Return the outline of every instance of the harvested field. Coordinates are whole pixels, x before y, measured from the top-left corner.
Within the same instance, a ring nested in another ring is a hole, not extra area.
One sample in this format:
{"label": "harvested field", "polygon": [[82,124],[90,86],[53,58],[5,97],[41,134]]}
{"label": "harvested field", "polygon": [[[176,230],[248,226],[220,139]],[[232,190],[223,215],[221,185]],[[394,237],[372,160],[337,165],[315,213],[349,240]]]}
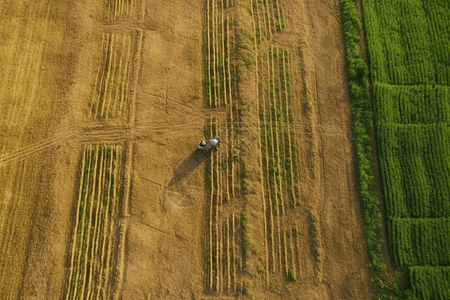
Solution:
{"label": "harvested field", "polygon": [[[0,35],[4,41],[0,47],[0,194],[0,299],[237,299],[369,299],[371,292],[367,266],[368,260],[362,235],[360,207],[355,183],[354,161],[351,140],[349,102],[345,77],[342,35],[338,15],[338,2],[334,0],[307,1],[297,0],[245,0],[165,1],[153,0],[52,1],[5,0],[0,5]],[[218,150],[206,155],[196,148],[200,139],[222,138]]]}

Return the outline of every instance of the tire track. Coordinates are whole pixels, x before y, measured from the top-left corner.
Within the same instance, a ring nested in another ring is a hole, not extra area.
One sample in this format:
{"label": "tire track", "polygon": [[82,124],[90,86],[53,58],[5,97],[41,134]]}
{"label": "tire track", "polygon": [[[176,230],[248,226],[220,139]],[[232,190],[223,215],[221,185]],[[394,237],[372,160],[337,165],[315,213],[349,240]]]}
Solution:
{"label": "tire track", "polygon": [[0,167],[8,165],[16,161],[19,161],[36,154],[62,145],[68,142],[71,144],[83,143],[81,144],[105,142],[114,142],[132,140],[149,137],[153,134],[178,130],[180,134],[184,134],[180,130],[190,126],[195,127],[203,125],[203,122],[199,122],[195,123],[174,125],[166,125],[164,122],[159,125],[149,126],[142,123],[135,126],[129,126],[125,125],[121,126],[103,127],[83,128],[76,130],[60,133],[43,140],[23,147],[11,152],[3,152],[0,156]]}
{"label": "tire track", "polygon": [[[179,131],[188,127],[196,128],[204,125],[204,122],[193,122],[188,124],[170,125],[164,123],[149,126],[147,123],[138,123],[134,126],[123,125],[121,126],[84,128],[72,131],[60,133],[38,142],[31,144],[10,152],[4,151],[0,151],[0,167],[8,165],[16,161],[19,161],[36,154],[58,146],[68,142],[72,144],[81,143],[113,142],[149,138],[154,134],[165,132]],[[229,182],[231,194],[236,197],[236,190],[231,187],[237,186],[238,177],[236,178],[239,171],[239,164],[231,163],[227,168],[231,169]],[[228,129],[229,131],[224,132],[224,136],[230,136],[229,144],[231,145],[238,142],[233,140],[233,133],[240,122],[234,122],[234,124],[229,124],[224,130]],[[332,126],[315,126],[323,131],[322,134],[340,135],[344,134],[339,130]],[[290,129],[310,127],[309,125],[297,125],[293,124],[289,125]]]}
{"label": "tire track", "polygon": [[28,157],[43,151],[47,149],[52,148],[59,144],[66,139],[70,139],[74,135],[69,133],[70,134],[59,134],[39,142],[23,147],[16,151],[11,153],[3,154],[0,158],[0,167],[10,164],[16,161],[22,160]]}

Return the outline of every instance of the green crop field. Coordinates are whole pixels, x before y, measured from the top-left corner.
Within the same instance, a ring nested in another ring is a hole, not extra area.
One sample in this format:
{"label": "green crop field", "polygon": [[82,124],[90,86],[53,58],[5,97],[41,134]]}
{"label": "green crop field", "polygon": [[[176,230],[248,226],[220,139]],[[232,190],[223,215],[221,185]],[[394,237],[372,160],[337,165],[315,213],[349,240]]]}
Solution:
{"label": "green crop field", "polygon": [[450,299],[450,284],[449,260],[450,248],[449,236],[450,196],[450,139],[449,135],[450,103],[450,2],[445,0],[375,0],[363,0],[363,10],[370,67],[370,76],[372,83],[377,148],[379,160],[385,208],[387,216],[388,238],[391,255],[396,266],[408,267],[409,282],[412,293],[417,299]]}

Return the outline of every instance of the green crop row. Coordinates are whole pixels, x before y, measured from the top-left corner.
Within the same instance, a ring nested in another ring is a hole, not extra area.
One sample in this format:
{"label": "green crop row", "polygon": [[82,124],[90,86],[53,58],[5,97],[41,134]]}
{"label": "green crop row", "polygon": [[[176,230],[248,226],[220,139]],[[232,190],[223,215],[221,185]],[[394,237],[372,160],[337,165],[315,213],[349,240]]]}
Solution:
{"label": "green crop row", "polygon": [[392,85],[384,83],[375,82],[373,88],[376,119],[378,123],[419,124],[428,124],[445,122],[450,123],[450,87],[446,86],[433,86],[429,85],[407,86]]}
{"label": "green crop row", "polygon": [[449,33],[450,19],[450,3],[446,1],[433,1],[411,0],[407,1],[379,0],[364,0],[364,12],[368,50],[371,62],[371,74],[373,82],[382,82],[391,84],[406,85],[431,84],[448,85],[450,81],[450,57],[447,50],[450,45]]}
{"label": "green crop row", "polygon": [[413,293],[416,299],[437,299],[441,300],[450,299],[450,267],[410,267],[410,279]]}
{"label": "green crop row", "polygon": [[450,218],[428,218],[422,219],[400,218],[394,218],[389,221],[390,233],[390,244],[394,261],[397,265],[406,266],[412,266],[416,265],[423,266],[433,266],[450,265]]}
{"label": "green crop row", "polygon": [[352,131],[352,138],[356,161],[358,183],[363,211],[364,232],[370,260],[370,275],[373,286],[373,299],[391,299],[399,294],[398,286],[393,281],[392,276],[388,275],[382,253],[382,240],[380,224],[379,200],[375,191],[374,165],[372,153],[372,130],[373,126],[372,101],[369,91],[367,66],[360,56],[360,35],[362,27],[354,8],[352,0],[340,0],[341,20],[344,33],[345,54],[351,105]]}
{"label": "green crop row", "polygon": [[448,286],[443,293],[437,291],[440,280],[436,276],[444,276],[438,268],[420,268],[416,266],[448,266],[450,253],[448,219],[450,215],[450,144],[448,123],[450,119],[450,55],[448,50],[450,46],[450,2],[439,0],[424,1],[420,0],[363,0],[363,8],[373,90],[376,127],[376,139],[386,212],[389,219],[388,226],[388,238],[392,256],[397,266],[410,266],[410,284],[412,289],[403,295],[412,298],[411,290],[418,299],[448,299]]}
{"label": "green crop row", "polygon": [[441,0],[435,0],[431,1],[422,1],[427,17],[428,23],[431,29],[432,34],[430,34],[431,53],[432,53],[435,62],[436,80],[436,84],[445,85],[450,85],[450,30],[450,5],[449,1]]}
{"label": "green crop row", "polygon": [[432,217],[450,217],[450,143],[448,126],[444,123],[420,125],[378,124],[377,140],[379,148],[379,157],[384,195],[387,213],[391,217],[415,217],[419,218]]}

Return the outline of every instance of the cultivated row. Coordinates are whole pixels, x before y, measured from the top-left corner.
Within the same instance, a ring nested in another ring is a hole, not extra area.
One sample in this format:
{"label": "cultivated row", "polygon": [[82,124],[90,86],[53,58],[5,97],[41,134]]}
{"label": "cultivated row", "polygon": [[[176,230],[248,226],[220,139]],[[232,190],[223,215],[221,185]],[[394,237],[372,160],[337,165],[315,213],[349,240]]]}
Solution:
{"label": "cultivated row", "polygon": [[450,3],[446,1],[395,0],[383,1],[366,0],[363,7],[364,11],[366,34],[371,66],[371,76],[374,89],[374,94],[378,152],[386,211],[388,219],[388,238],[394,260],[397,265],[411,266],[409,274],[413,293],[420,299],[448,299],[450,295],[450,287],[442,282],[441,277],[448,281],[448,273],[442,271],[447,268],[430,268],[425,266],[449,266],[448,255],[450,248],[448,241],[448,218],[450,214],[450,142],[448,129],[450,112],[449,105],[450,64],[449,47]]}
{"label": "cultivated row", "polygon": [[298,167],[297,148],[294,141],[293,118],[290,106],[291,97],[290,92],[290,59],[292,54],[288,51],[272,47],[269,51],[261,57],[259,65],[260,80],[264,81],[259,84],[258,103],[260,123],[260,142],[262,161],[262,177],[266,233],[268,252],[266,264],[267,272],[280,272],[283,268],[283,258],[285,251],[285,244],[283,240],[283,216],[286,209],[295,208],[299,202],[298,177]]}
{"label": "cultivated row", "polygon": [[115,274],[115,265],[117,265],[119,225],[118,220],[119,207],[123,196],[123,170],[124,156],[121,145],[86,145],[81,162],[81,169],[80,180],[70,255],[70,267],[68,283],[65,294],[65,299],[88,299],[111,298],[114,292],[111,287]]}
{"label": "cultivated row", "polygon": [[104,33],[101,47],[102,51],[102,56],[99,62],[99,68],[96,76],[91,106],[90,116],[97,119],[104,119],[117,118],[122,116],[122,112],[128,107],[132,87],[131,83],[136,75],[136,64],[137,56],[140,52],[140,48],[142,43],[142,31],[137,30],[129,32]]}

